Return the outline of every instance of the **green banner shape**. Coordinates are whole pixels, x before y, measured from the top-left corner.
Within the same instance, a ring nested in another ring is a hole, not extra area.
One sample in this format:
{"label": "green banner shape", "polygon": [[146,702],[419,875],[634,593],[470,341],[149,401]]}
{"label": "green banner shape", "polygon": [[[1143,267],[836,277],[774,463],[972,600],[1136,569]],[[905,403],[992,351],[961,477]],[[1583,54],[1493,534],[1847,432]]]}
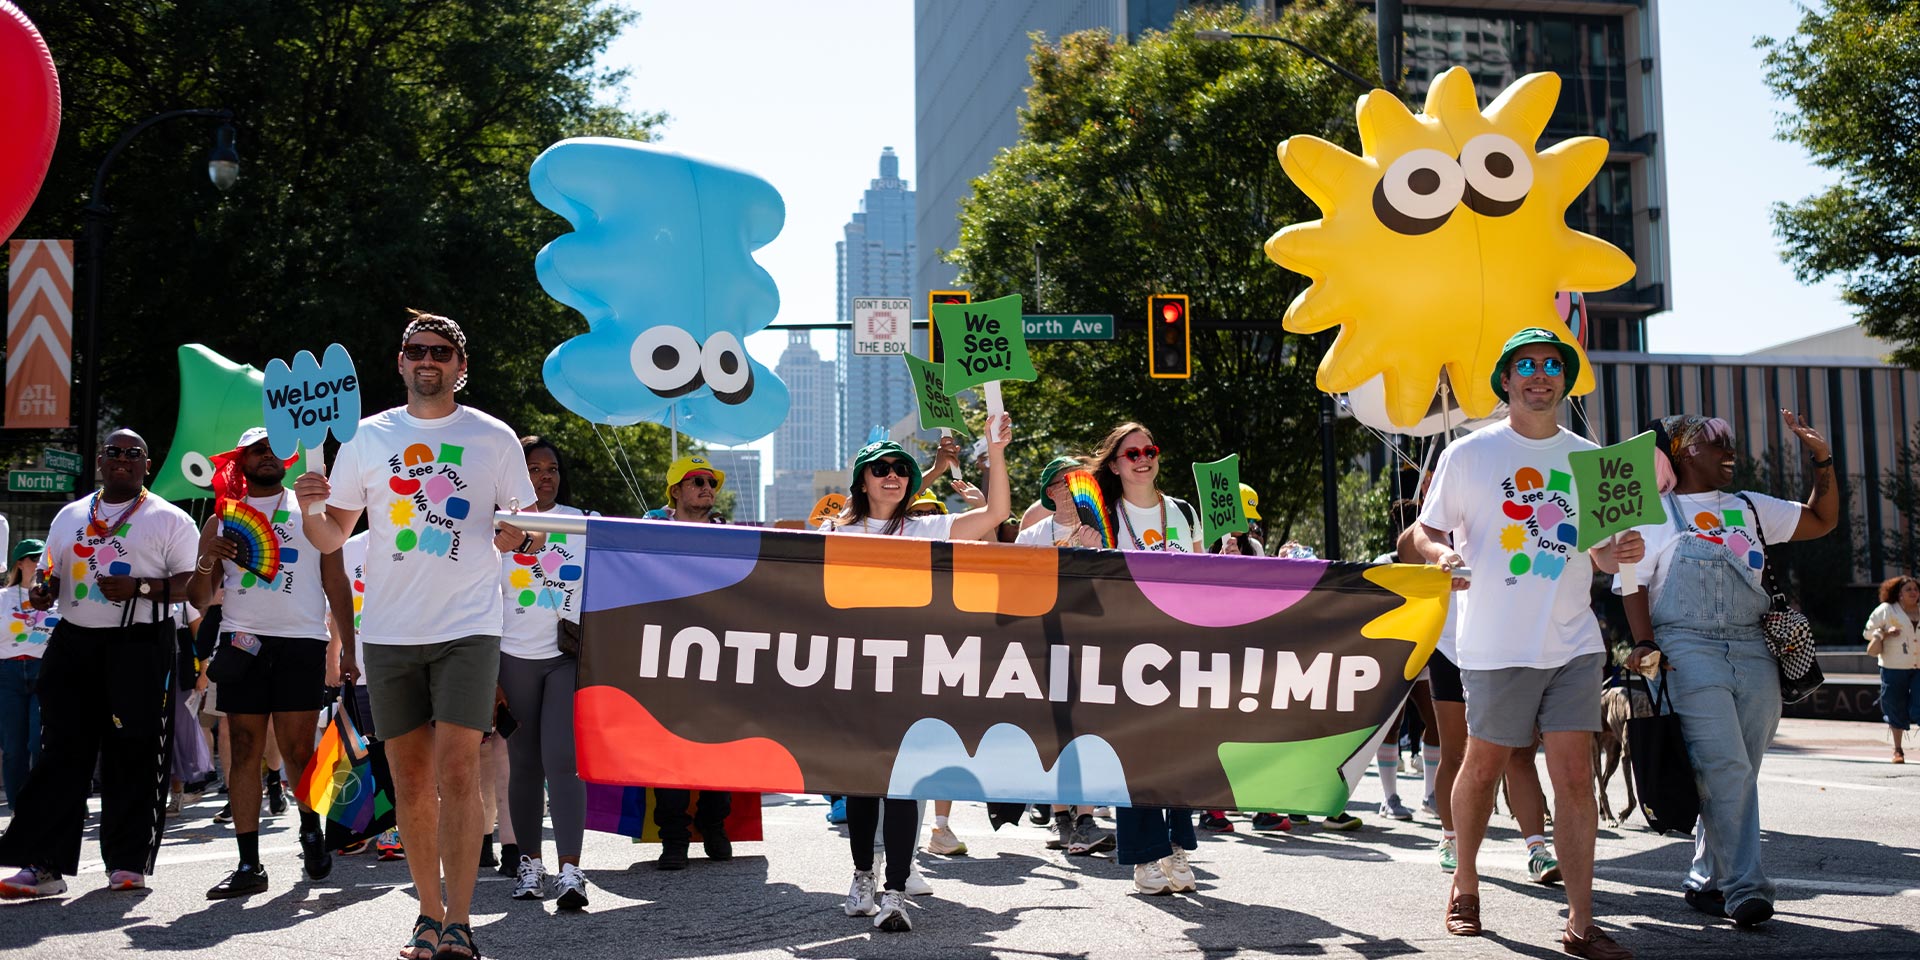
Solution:
{"label": "green banner shape", "polygon": [[1034,381],[1038,376],[1031,363],[1026,341],[1021,296],[1013,295],[992,300],[963,304],[934,304],[932,310],[944,354],[944,388],[949,397],[984,383],[1009,380]]}
{"label": "green banner shape", "polygon": [[1226,534],[1248,530],[1248,524],[1240,494],[1239,454],[1233,454],[1220,460],[1208,463],[1194,462],[1193,470],[1203,526],[1202,543],[1209,546]]}
{"label": "green banner shape", "polygon": [[1595,450],[1569,453],[1569,464],[1574,476],[1575,496],[1579,516],[1577,550],[1587,550],[1616,533],[1647,524],[1664,523],[1667,518],[1659,497],[1654,469],[1655,435],[1649,430],[1620,443]]}
{"label": "green banner shape", "polygon": [[948,428],[970,436],[956,400],[944,390],[943,366],[906,353],[903,357],[907,364],[914,384],[919,424],[922,429]]}

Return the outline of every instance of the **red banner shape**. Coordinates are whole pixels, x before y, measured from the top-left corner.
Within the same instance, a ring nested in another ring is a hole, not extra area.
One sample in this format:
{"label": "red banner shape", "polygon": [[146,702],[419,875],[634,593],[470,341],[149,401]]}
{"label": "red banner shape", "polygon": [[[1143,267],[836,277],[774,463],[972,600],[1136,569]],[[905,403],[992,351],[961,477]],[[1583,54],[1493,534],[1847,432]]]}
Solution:
{"label": "red banner shape", "polygon": [[12,240],[10,244],[4,427],[9,428],[66,428],[71,424],[70,398],[73,320],[73,242],[69,240]]}

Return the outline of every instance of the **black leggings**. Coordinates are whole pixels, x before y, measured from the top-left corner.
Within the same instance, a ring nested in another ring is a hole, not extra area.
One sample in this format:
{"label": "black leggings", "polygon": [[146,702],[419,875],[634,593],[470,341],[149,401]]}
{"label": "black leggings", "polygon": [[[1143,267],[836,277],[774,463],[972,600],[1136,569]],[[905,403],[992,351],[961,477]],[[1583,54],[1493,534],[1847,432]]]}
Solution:
{"label": "black leggings", "polygon": [[[887,799],[883,841],[886,853],[885,889],[903,892],[912,866],[919,826],[918,811],[915,800]],[[881,797],[846,797],[846,808],[850,849],[856,870],[869,871],[873,870],[874,838],[880,826]]]}

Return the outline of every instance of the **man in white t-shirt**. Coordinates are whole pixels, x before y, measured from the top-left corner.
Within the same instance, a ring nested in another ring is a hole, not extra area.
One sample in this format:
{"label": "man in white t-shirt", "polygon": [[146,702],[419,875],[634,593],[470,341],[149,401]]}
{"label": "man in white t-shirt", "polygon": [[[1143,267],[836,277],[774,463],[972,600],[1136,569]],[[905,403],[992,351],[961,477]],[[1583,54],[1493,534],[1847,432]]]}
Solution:
{"label": "man in white t-shirt", "polygon": [[[244,430],[231,453],[216,458],[215,493],[223,504],[230,500],[249,508],[236,526],[256,536],[273,536],[278,566],[263,578],[263,546],[227,536],[223,516],[209,516],[202,531],[195,574],[189,586],[189,600],[204,609],[222,591],[221,639],[216,651],[221,706],[230,724],[231,769],[256,770],[265,752],[269,723],[289,774],[304,770],[313,752],[318,712],[326,704],[327,615],[330,608],[341,627],[343,643],[353,643],[349,587],[340,552],[320,553],[304,532],[304,513],[283,484],[289,462],[275,455],[264,426]],[[206,893],[209,900],[229,899],[266,891],[269,878],[259,856],[260,795],[249,789],[230,794],[240,865]],[[325,879],[333,866],[320,817],[300,801],[298,838],[308,878]]]}
{"label": "man in white t-shirt", "polygon": [[1477,860],[1501,772],[1515,749],[1531,749],[1542,734],[1555,797],[1555,844],[1570,905],[1563,950],[1593,960],[1625,960],[1633,955],[1594,924],[1591,913],[1592,863],[1598,816],[1591,761],[1591,735],[1600,728],[1600,692],[1609,658],[1590,602],[1593,562],[1608,570],[1641,558],[1643,545],[1632,532],[1589,554],[1576,550],[1578,506],[1567,454],[1596,446],[1559,426],[1557,410],[1578,373],[1579,352],[1543,328],[1524,328],[1507,341],[1492,378],[1495,392],[1509,404],[1509,418],[1452,443],[1442,454],[1421,514],[1410,532],[1410,546],[1430,564],[1472,570],[1471,584],[1454,581],[1469,597],[1460,615],[1456,649],[1466,701],[1468,745],[1452,797],[1457,860],[1445,923],[1454,935],[1477,936],[1481,931]]}
{"label": "man in white t-shirt", "polygon": [[[370,529],[360,634],[374,723],[385,744],[396,787],[396,814],[421,907],[409,950],[462,957],[475,955],[469,910],[483,835],[478,781],[479,747],[494,714],[504,609],[498,581],[502,551],[533,552],[545,539],[492,519],[496,510],[532,505],[536,498],[516,434],[499,420],[456,402],[454,393],[466,383],[466,337],[447,317],[413,311],[396,362],[406,388],[408,404],[363,419],[353,440],[340,446],[330,478],[308,472],[294,484],[301,503],[326,502],[325,515],[307,517],[307,534],[320,551],[340,550],[364,512]],[[360,666],[343,662],[343,683]],[[441,863],[462,865],[441,875]]]}
{"label": "man in white t-shirt", "polygon": [[143,488],[150,466],[147,443],[134,431],[122,429],[109,434],[96,462],[103,488],[63,507],[52,520],[44,549],[48,575],[29,590],[30,605],[45,611],[57,601],[61,614],[43,657],[37,686],[42,705],[42,752],[21,791],[15,815],[0,843],[0,864],[24,868],[0,882],[0,899],[51,896],[66,891],[65,875],[77,874],[87,800],[98,762],[101,790],[100,845],[110,891],[144,889],[163,829],[167,780],[160,767],[164,726],[173,709],[176,638],[170,603],[183,597],[193,567],[197,538],[191,517]]}

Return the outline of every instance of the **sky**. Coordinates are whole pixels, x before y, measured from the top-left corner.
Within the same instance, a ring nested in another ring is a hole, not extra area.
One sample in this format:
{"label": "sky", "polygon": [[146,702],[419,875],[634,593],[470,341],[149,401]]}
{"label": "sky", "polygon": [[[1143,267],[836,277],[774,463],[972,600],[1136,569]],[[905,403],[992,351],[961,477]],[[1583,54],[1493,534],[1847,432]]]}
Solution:
{"label": "sky", "polygon": [[[835,247],[886,145],[896,148],[904,177],[915,177],[912,0],[837,0],[830,4],[797,4],[787,0],[738,0],[720,5],[668,0],[636,0],[640,17],[607,52],[604,65],[630,69],[624,96],[628,107],[670,114],[659,140],[666,148],[752,170],[778,188],[787,204],[785,228],[758,256],[781,290],[780,323],[832,321],[836,311]],[[1851,320],[1832,285],[1802,286],[1780,258],[1768,214],[1773,202],[1797,200],[1833,180],[1797,146],[1774,139],[1776,118],[1785,107],[1766,89],[1754,36],[1790,36],[1799,19],[1794,0],[1662,0],[1659,25],[1668,194],[1662,203],[1671,245],[1670,310],[1649,320],[1649,348],[1658,353],[1740,353],[1847,324]],[[784,333],[750,337],[749,351],[771,366],[785,345]],[[770,439],[749,445],[763,450],[763,481],[772,468]],[[813,340],[823,356],[833,356],[832,338],[821,332]]]}

